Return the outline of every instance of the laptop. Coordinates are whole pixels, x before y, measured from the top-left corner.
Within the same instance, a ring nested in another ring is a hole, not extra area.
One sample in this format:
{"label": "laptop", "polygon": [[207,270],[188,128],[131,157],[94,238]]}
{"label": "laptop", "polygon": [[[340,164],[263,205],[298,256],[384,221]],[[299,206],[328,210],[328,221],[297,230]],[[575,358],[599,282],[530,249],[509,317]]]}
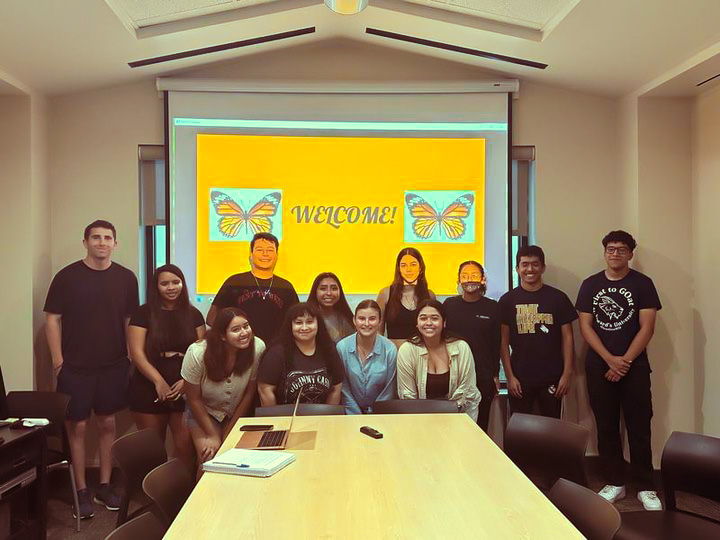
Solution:
{"label": "laptop", "polygon": [[290,423],[288,430],[273,430],[262,432],[244,432],[235,448],[263,450],[284,450],[286,446],[296,415],[302,392],[300,392],[297,397]]}

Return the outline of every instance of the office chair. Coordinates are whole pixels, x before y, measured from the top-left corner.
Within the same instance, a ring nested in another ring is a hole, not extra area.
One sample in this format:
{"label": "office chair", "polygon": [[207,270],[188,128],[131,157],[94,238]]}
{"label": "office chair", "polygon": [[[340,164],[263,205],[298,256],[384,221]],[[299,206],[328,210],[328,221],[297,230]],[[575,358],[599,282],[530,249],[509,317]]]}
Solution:
{"label": "office chair", "polygon": [[163,523],[151,512],[146,512],[138,516],[125,522],[105,537],[105,540],[161,540],[167,529]]}
{"label": "office chair", "polygon": [[142,484],[143,490],[155,503],[166,523],[168,528],[181,509],[194,487],[194,481],[184,464],[179,460],[175,458],[157,467],[148,473]]}
{"label": "office chair", "polygon": [[117,463],[125,479],[125,490],[122,496],[120,509],[118,513],[117,523],[118,527],[130,518],[148,510],[153,503],[146,504],[128,515],[129,503],[133,496],[142,492],[142,483],[148,472],[167,461],[167,453],[163,442],[154,429],[145,429],[129,433],[117,439],[113,444],[111,451],[113,457]]}
{"label": "office chair", "polygon": [[712,519],[677,508],[676,491],[682,491],[720,502],[720,438],[683,432],[673,432],[665,445],[661,460],[661,473],[664,491],[665,511],[650,511],[622,512],[622,525],[615,538],[621,540],[652,539],[681,539],[686,540],[720,538],[720,522]]}
{"label": "office chair", "polygon": [[[345,408],[341,405],[334,405],[318,403],[299,403],[296,415],[301,416],[343,415],[345,414]],[[259,407],[255,408],[255,417],[269,417],[292,416],[294,408],[294,403],[273,406]]]}
{"label": "office chair", "polygon": [[423,399],[409,399],[405,400],[397,399],[392,400],[376,401],[373,405],[372,410],[373,414],[411,414],[434,413],[455,413],[462,412],[454,401],[445,400]]}
{"label": "office chair", "polygon": [[40,391],[14,391],[7,394],[7,404],[9,416],[21,418],[47,418],[51,423],[46,429],[46,435],[48,444],[47,459],[47,471],[63,468],[67,468],[69,472],[76,523],[76,529],[80,533],[80,514],[76,483],[65,423],[66,412],[70,401],[70,396],[56,392]]}
{"label": "office chair", "polygon": [[[585,453],[590,432],[581,426],[558,419],[529,414],[514,413],[509,420],[504,437],[504,451],[515,464],[542,489],[547,489],[559,478],[564,478],[586,487],[588,483],[585,468]],[[549,480],[549,485],[540,481],[540,477]]]}
{"label": "office chair", "polygon": [[588,540],[612,540],[621,525],[621,515],[614,505],[593,491],[568,480],[559,478],[548,494],[549,499]]}

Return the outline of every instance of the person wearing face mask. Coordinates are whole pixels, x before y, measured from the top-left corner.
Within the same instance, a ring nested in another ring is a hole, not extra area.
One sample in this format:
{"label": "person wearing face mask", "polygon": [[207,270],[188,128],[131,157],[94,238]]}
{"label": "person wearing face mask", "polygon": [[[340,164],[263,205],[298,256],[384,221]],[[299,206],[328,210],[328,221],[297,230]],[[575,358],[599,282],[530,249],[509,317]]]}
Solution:
{"label": "person wearing face mask", "polygon": [[343,339],[336,345],[345,369],[345,377],[342,388],[342,402],[346,410],[346,414],[360,414],[371,413],[373,404],[377,401],[393,399],[395,394],[396,366],[397,349],[391,341],[378,333],[381,323],[381,311],[379,306],[374,300],[364,300],[358,304],[355,312],[354,323],[357,332]]}
{"label": "person wearing face mask", "polygon": [[340,404],[342,383],[344,376],[344,369],[334,343],[330,338],[318,308],[314,304],[300,303],[290,308],[283,321],[275,341],[262,358],[258,373],[258,390],[262,406],[270,406],[295,402],[299,395],[301,403],[313,403]]}
{"label": "person wearing face mask", "polygon": [[542,275],[546,271],[544,250],[537,246],[522,246],[516,254],[516,269],[520,279],[520,285],[502,296],[499,301],[501,317],[501,356],[508,382],[509,402],[512,412],[531,413],[536,402],[541,415],[560,418],[562,409],[562,397],[567,394],[572,379],[574,355],[572,323],[578,316],[570,300],[564,292],[543,283]]}
{"label": "person wearing face mask", "polygon": [[249,416],[256,389],[256,376],[259,360],[265,349],[265,343],[254,335],[248,315],[238,308],[224,308],[217,315],[214,326],[208,331],[204,339],[191,344],[184,357],[181,372],[185,385],[188,407],[186,418],[200,463],[213,458],[229,431],[240,417]]}
{"label": "person wearing face mask", "polygon": [[307,302],[320,308],[321,316],[332,340],[336,343],[354,331],[353,316],[345,296],[338,277],[333,272],[323,272],[316,277],[312,285]]}
{"label": "person wearing face mask", "polygon": [[254,334],[267,343],[271,341],[288,309],[299,301],[296,291],[290,282],[274,274],[274,269],[278,259],[279,241],[275,236],[269,233],[256,233],[250,243],[250,271],[232,275],[224,282],[213,301],[207,315],[207,323],[212,326],[218,310],[227,307],[237,307],[246,312],[253,322]]}
{"label": "person wearing face mask", "polygon": [[498,382],[500,359],[500,313],[498,303],[485,296],[486,288],[486,279],[483,267],[480,263],[470,260],[460,264],[458,272],[458,281],[463,294],[447,298],[444,302],[447,318],[447,329],[467,342],[471,349],[474,360],[477,386],[482,395],[478,411],[478,425],[487,432],[491,406],[498,389]]}
{"label": "person wearing face mask", "polygon": [[404,248],[398,254],[396,261],[394,279],[391,285],[382,289],[377,297],[377,301],[383,312],[384,326],[387,336],[398,347],[406,340],[414,335],[419,303],[430,298],[435,299],[434,293],[428,289],[428,285],[425,276],[425,263],[419,251],[413,248]]}
{"label": "person wearing face mask", "polygon": [[148,292],[148,302],[137,309],[131,318],[128,329],[128,341],[130,357],[135,369],[130,381],[129,404],[138,429],[154,428],[163,441],[169,424],[172,434],[176,455],[190,470],[194,469],[195,458],[190,433],[183,418],[185,409],[184,382],[180,374],[185,351],[191,344],[205,335],[205,324],[202,314],[190,303],[184,275],[176,265],[168,264],[155,269]]}
{"label": "person wearing face mask", "polygon": [[464,410],[473,420],[477,421],[478,405],[481,399],[481,395],[476,386],[474,363],[471,350],[467,343],[449,334],[446,328],[446,314],[443,305],[437,300],[429,299],[419,303],[415,335],[399,347],[397,358],[397,377],[398,395],[400,399],[433,399],[454,401],[460,410]]}

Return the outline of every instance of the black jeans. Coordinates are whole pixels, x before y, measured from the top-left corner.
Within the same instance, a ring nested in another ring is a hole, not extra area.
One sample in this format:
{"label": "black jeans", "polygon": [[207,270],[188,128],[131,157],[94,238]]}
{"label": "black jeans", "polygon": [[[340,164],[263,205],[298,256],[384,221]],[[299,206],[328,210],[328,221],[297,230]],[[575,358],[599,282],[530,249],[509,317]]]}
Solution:
{"label": "black jeans", "polygon": [[492,403],[497,392],[497,388],[493,379],[485,380],[479,379],[477,382],[477,387],[481,394],[481,401],[478,408],[478,415],[477,424],[487,433],[489,422],[489,417]]}
{"label": "black jeans", "polygon": [[557,381],[553,383],[539,385],[532,385],[521,382],[522,398],[517,398],[509,394],[509,402],[512,413],[519,413],[532,414],[536,401],[541,415],[549,417],[560,418],[561,414],[562,400],[557,398],[547,390],[550,384],[557,386]]}
{"label": "black jeans", "polygon": [[590,402],[596,421],[598,436],[598,448],[607,484],[619,486],[625,485],[625,464],[620,434],[620,413],[622,409],[628,436],[632,475],[637,490],[654,490],[651,444],[651,428],[652,408],[650,370],[649,365],[634,365],[623,378],[616,382],[611,382],[605,379],[606,367],[589,365],[586,368]]}

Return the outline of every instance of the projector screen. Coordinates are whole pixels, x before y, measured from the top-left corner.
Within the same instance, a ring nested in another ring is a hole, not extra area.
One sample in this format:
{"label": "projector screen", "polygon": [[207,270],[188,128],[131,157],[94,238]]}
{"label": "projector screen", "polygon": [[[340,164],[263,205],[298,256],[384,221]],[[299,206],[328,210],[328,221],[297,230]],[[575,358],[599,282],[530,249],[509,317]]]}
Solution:
{"label": "projector screen", "polygon": [[270,231],[281,240],[276,273],[292,282],[300,295],[307,294],[316,275],[327,270],[337,274],[352,304],[364,298],[372,298],[393,280],[395,257],[404,246],[416,247],[424,257],[429,288],[439,296],[457,294],[457,265],[468,259],[478,260],[487,268],[489,296],[496,297],[508,288],[508,93],[471,92],[373,93],[290,93],[168,92],[168,98],[170,201],[169,237],[170,259],[185,271],[192,300],[205,313],[216,292],[229,275],[249,270],[249,241],[256,231]]}

